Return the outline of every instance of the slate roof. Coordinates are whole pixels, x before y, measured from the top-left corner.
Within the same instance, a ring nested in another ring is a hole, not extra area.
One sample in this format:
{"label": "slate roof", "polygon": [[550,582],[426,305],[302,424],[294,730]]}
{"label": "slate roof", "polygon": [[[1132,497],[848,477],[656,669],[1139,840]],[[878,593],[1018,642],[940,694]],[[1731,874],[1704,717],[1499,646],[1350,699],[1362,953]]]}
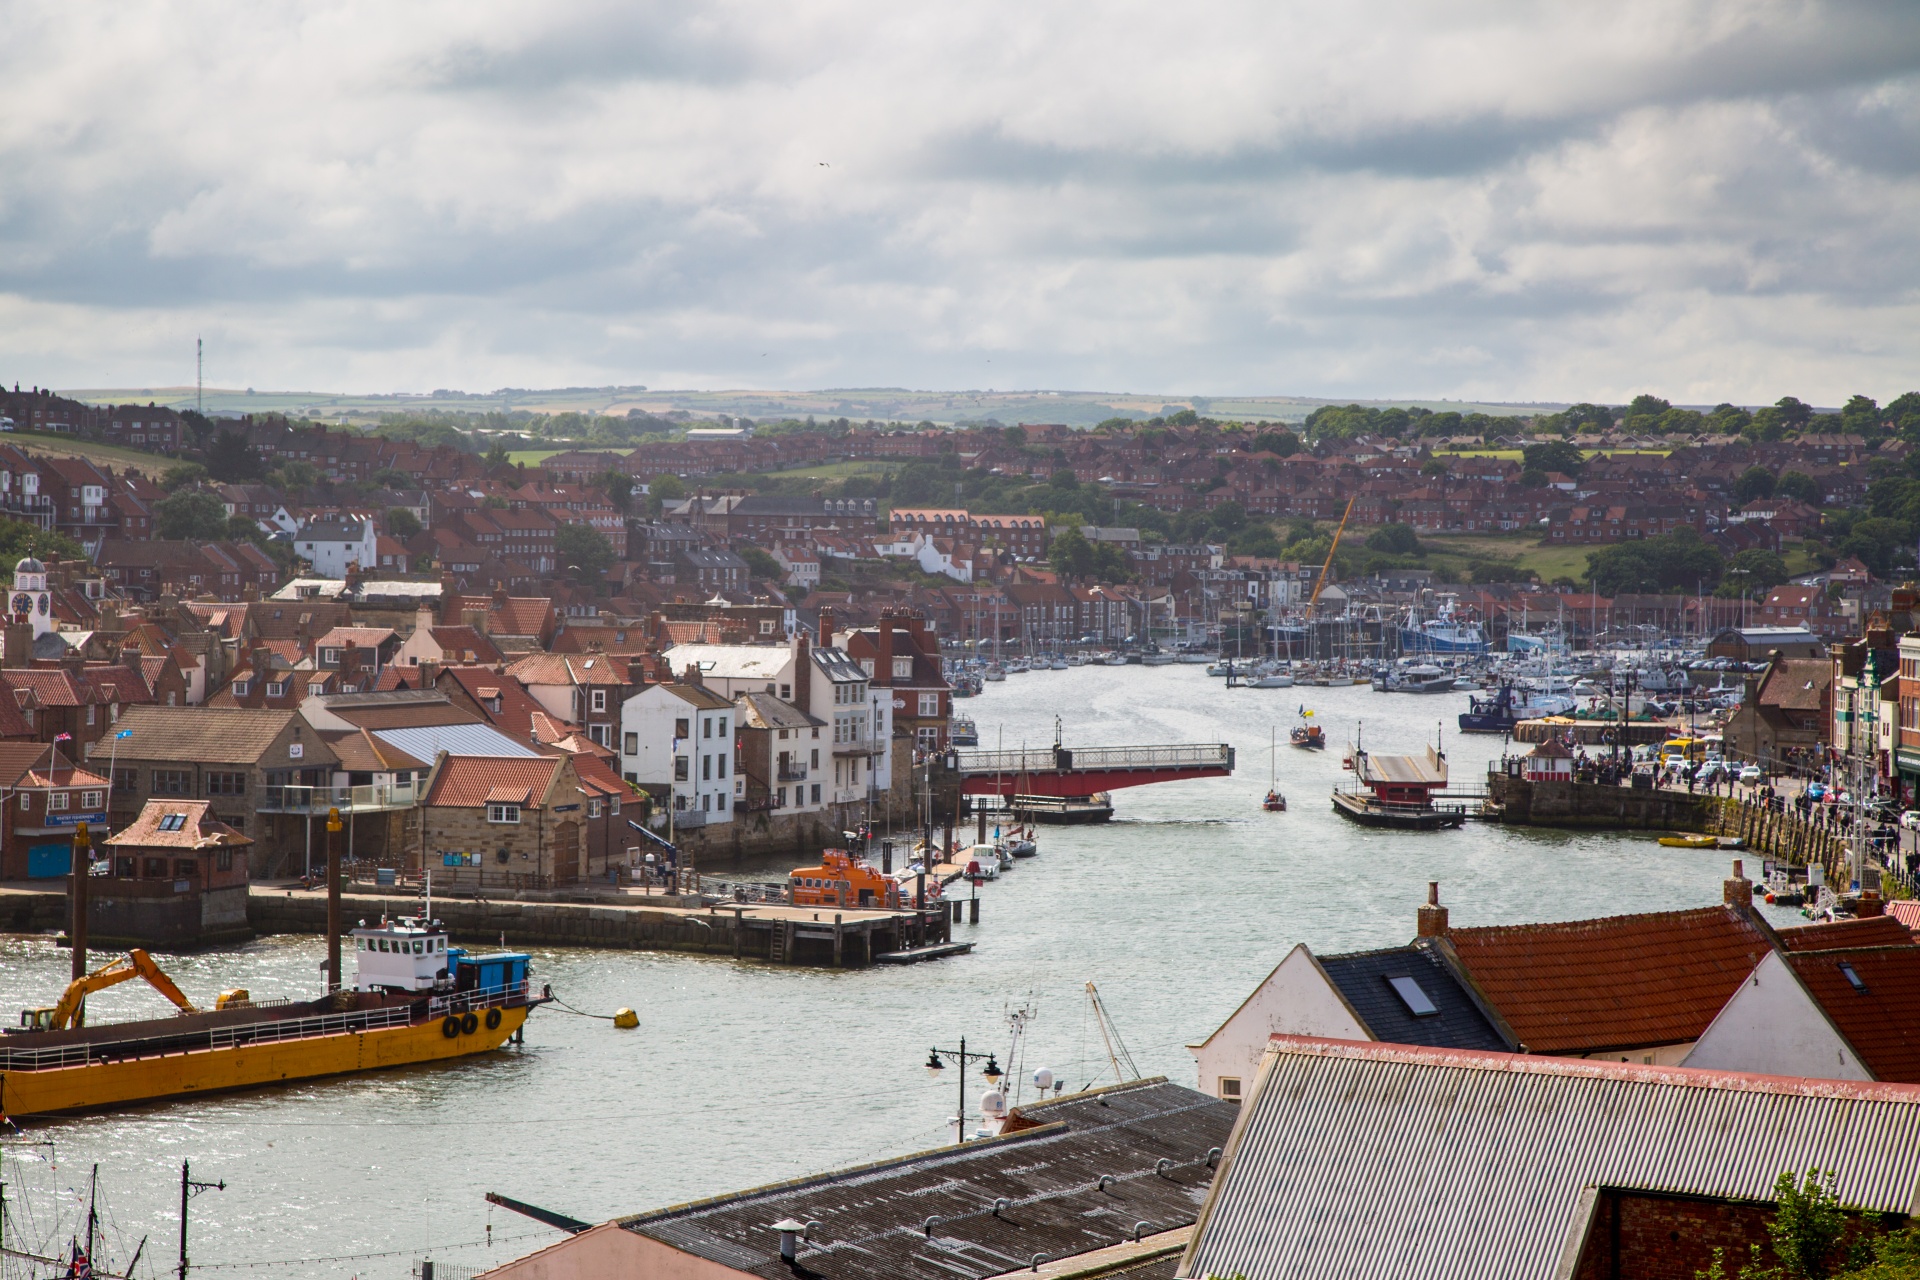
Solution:
{"label": "slate roof", "polygon": [[1789,952],[1806,952],[1856,947],[1873,947],[1914,945],[1914,937],[1907,927],[1890,914],[1874,917],[1840,920],[1777,929],[1776,933],[1784,949]]}
{"label": "slate roof", "polygon": [[[977,1280],[1028,1268],[1037,1253],[1057,1259],[1119,1244],[1142,1222],[1147,1235],[1193,1222],[1213,1177],[1207,1153],[1224,1145],[1239,1108],[1157,1078],[1026,1106],[1017,1114],[1028,1127],[1009,1134],[786,1182],[617,1220],[625,1228],[699,1257],[766,1280],[789,1280],[797,1274],[824,1280],[897,1280],[911,1275]],[[819,1224],[801,1245],[797,1269],[782,1263],[770,1224],[788,1218]]]}
{"label": "slate roof", "polygon": [[760,729],[797,729],[825,727],[826,722],[773,695],[765,693],[740,694],[735,701],[741,710],[741,726]]}
{"label": "slate roof", "polygon": [[[119,743],[119,757],[142,760],[172,760],[227,764],[252,764],[260,759],[288,724],[298,718],[298,712],[287,710],[242,708],[133,706],[123,712],[115,730],[128,732],[128,738]],[[325,758],[311,758],[308,763],[312,766],[330,763],[330,751]]]}
{"label": "slate roof", "polygon": [[[1317,958],[1318,963],[1376,1039],[1380,1041],[1445,1047],[1507,1050],[1512,1048],[1477,1004],[1474,997],[1432,947],[1416,943],[1406,947]],[[1415,1015],[1389,982],[1389,978],[1411,978],[1438,1011],[1425,1016]]]}
{"label": "slate roof", "polygon": [[[198,849],[244,847],[252,844],[253,840],[208,813],[212,801],[184,799],[147,800],[138,816],[126,827],[102,841],[103,845],[120,848],[151,848]],[[179,830],[161,830],[161,822],[168,814],[185,814],[186,820]]]}
{"label": "slate roof", "polygon": [[[1786,957],[1789,966],[1878,1080],[1920,1084],[1920,948],[1908,943],[1889,946],[1795,953]],[[1849,969],[1859,981],[1859,987],[1847,975]]]}
{"label": "slate roof", "polygon": [[1179,1274],[1334,1280],[1526,1280],[1574,1273],[1594,1188],[1636,1189],[1741,1201],[1770,1201],[1781,1170],[1834,1169],[1846,1199],[1868,1211],[1906,1215],[1914,1208],[1914,1152],[1920,1145],[1920,1087],[1791,1078],[1705,1070],[1275,1035]]}
{"label": "slate roof", "polygon": [[1536,1053],[1586,1053],[1682,1043],[1697,1039],[1772,945],[1751,919],[1727,906],[1576,921],[1450,930],[1445,940],[1478,990],[1529,1051]]}
{"label": "slate roof", "polygon": [[439,768],[425,802],[428,806],[474,808],[490,802],[514,803],[537,808],[567,757],[537,756],[521,759],[510,759],[491,756],[449,755]]}

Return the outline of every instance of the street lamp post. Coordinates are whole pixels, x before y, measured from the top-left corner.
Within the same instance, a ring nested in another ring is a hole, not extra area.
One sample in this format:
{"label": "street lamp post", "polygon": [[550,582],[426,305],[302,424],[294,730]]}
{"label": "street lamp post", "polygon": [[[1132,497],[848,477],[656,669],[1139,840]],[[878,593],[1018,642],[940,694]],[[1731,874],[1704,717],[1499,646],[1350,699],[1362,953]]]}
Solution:
{"label": "street lamp post", "polygon": [[931,1049],[925,1066],[931,1078],[938,1079],[944,1067],[943,1057],[955,1063],[958,1068],[959,1108],[956,1118],[957,1142],[964,1143],[966,1110],[965,1079],[967,1062],[985,1058],[986,1065],[982,1073],[991,1085],[1003,1077],[994,1054],[969,1053],[963,1036],[957,1050]]}

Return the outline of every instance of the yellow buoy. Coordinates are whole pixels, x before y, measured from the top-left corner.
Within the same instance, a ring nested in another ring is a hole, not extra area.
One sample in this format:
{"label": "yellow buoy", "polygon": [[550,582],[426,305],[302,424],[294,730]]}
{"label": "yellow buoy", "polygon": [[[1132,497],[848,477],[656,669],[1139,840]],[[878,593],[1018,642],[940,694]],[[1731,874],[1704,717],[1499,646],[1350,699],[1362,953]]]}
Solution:
{"label": "yellow buoy", "polygon": [[624,1007],[616,1011],[612,1022],[617,1029],[632,1029],[638,1027],[638,1017],[634,1010]]}

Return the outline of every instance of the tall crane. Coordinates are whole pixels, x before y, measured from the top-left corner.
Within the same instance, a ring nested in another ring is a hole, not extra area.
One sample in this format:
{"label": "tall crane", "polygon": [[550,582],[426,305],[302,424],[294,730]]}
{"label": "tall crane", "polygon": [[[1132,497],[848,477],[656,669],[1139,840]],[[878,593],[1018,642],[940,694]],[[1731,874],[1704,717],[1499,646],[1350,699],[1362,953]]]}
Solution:
{"label": "tall crane", "polygon": [[1307,605],[1307,610],[1310,615],[1326,583],[1341,536],[1351,514],[1354,499],[1350,498],[1334,537],[1321,573]]}

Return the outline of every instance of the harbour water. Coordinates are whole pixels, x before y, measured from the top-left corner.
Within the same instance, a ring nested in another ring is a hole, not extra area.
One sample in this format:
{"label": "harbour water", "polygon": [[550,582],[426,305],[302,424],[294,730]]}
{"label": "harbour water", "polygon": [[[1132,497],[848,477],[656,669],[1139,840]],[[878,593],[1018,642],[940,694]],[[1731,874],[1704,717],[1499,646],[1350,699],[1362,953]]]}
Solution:
{"label": "harbour water", "polygon": [[[591,1221],[940,1144],[957,1099],[953,1070],[930,1082],[923,1068],[929,1046],[1006,1049],[1008,1009],[1035,1008],[1021,1068],[1051,1067],[1073,1087],[1113,1079],[1081,988],[1094,980],[1141,1071],[1193,1082],[1186,1042],[1205,1036],[1297,941],[1324,952],[1404,943],[1428,880],[1439,880],[1455,924],[1513,923],[1717,903],[1730,854],[1661,848],[1645,835],[1575,834],[1469,825],[1457,832],[1401,833],[1358,828],[1333,815],[1326,799],[1357,721],[1370,751],[1417,751],[1441,729],[1456,782],[1474,786],[1502,743],[1452,731],[1466,695],[1386,695],[1365,688],[1229,690],[1197,666],[1090,668],[1016,675],[964,704],[985,747],[1051,744],[1058,715],[1069,746],[1229,740],[1238,750],[1237,776],[1115,792],[1116,821],[1103,826],[1041,829],[1041,853],[982,890],[982,924],[954,929],[979,943],[973,955],[919,966],[836,972],[673,955],[558,950],[535,953],[535,978],[580,1011],[638,1010],[636,1032],[548,1007],[533,1015],[524,1047],[479,1060],[33,1124],[3,1143],[11,1247],[47,1252],[56,1217],[71,1231],[92,1163],[99,1162],[110,1263],[124,1264],[142,1235],[151,1235],[138,1273],[170,1269],[177,1226],[179,1161],[229,1185],[192,1202],[193,1263],[212,1274],[405,1277],[419,1257],[476,1269],[531,1251],[560,1234],[483,1201],[489,1190]],[[240,949],[162,961],[192,998],[241,985],[257,998],[314,993],[325,948],[316,938],[268,938]],[[46,938],[0,938],[0,1015],[54,1000],[66,980],[67,957]],[[89,1000],[94,1022],[164,1010],[154,992],[127,983]],[[1290,749],[1285,732],[1304,703],[1328,731],[1324,752]],[[1261,813],[1273,728],[1278,728],[1277,776],[1291,811]],[[984,1086],[969,1075],[970,1107]]]}

